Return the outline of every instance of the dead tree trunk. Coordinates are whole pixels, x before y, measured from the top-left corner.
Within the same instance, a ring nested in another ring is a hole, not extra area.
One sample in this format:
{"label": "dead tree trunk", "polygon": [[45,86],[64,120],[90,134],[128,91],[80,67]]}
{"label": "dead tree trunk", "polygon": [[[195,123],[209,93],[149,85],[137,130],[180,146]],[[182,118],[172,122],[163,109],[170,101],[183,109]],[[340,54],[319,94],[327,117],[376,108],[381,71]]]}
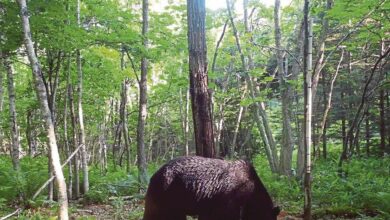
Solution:
{"label": "dead tree trunk", "polygon": [[63,220],[68,219],[68,203],[66,183],[64,177],[61,167],[60,160],[54,128],[54,125],[51,117],[51,113],[49,107],[47,99],[47,95],[43,81],[41,77],[42,72],[40,64],[35,52],[33,45],[30,28],[29,15],[27,7],[26,0],[17,0],[20,8],[20,14],[22,21],[22,25],[24,36],[24,40],[27,51],[28,56],[31,66],[34,78],[36,90],[40,101],[41,109],[45,123],[45,127],[47,134],[48,140],[48,144],[52,160],[52,164],[56,178],[59,195],[58,194],[59,211],[58,215],[59,219]]}

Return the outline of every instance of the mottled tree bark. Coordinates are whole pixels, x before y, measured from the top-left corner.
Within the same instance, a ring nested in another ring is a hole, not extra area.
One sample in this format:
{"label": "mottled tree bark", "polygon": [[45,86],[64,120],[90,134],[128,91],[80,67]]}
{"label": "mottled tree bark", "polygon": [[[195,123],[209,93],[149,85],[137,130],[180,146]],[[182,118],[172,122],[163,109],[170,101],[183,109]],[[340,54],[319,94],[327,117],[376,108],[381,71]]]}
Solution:
{"label": "mottled tree bark", "polygon": [[40,64],[35,52],[33,45],[30,28],[29,15],[27,7],[26,0],[17,0],[20,8],[20,14],[22,22],[22,26],[24,35],[24,42],[27,50],[27,54],[30,62],[35,82],[35,86],[41,107],[41,109],[45,123],[44,123],[47,134],[48,139],[48,144],[52,160],[52,164],[56,178],[57,185],[59,194],[58,195],[59,211],[58,215],[59,219],[63,220],[68,219],[68,203],[66,183],[64,177],[61,167],[60,160],[54,128],[54,125],[51,117],[51,113],[49,107],[47,99],[47,95],[43,81],[41,77],[42,73]]}
{"label": "mottled tree bark", "polygon": [[[85,139],[85,135],[84,122],[82,102],[83,88],[83,77],[81,59],[81,54],[79,48],[76,52],[77,57],[77,61],[78,83],[78,113],[79,135],[79,144],[82,145],[81,150],[81,162],[83,174],[83,192],[86,193],[89,191],[89,181],[88,168],[87,153],[88,155]],[[80,15],[80,0],[77,0],[77,22],[79,26],[81,26]]]}
{"label": "mottled tree bark", "polygon": [[17,121],[16,102],[15,88],[14,77],[14,70],[10,60],[8,56],[8,54],[4,54],[3,63],[7,73],[8,94],[9,96],[9,111],[10,115],[11,143],[10,152],[12,160],[14,170],[19,170],[20,168],[19,155],[20,157],[20,144],[19,129]]}
{"label": "mottled tree bark", "polygon": [[[137,131],[137,155],[138,161],[137,159],[139,174],[138,178],[140,183],[145,184],[147,181],[146,154],[145,156],[145,144],[144,140],[145,136],[145,126],[147,114],[147,84],[148,62],[147,58],[145,53],[141,60],[141,77],[139,83],[139,111]],[[148,31],[148,13],[149,9],[148,0],[142,0],[142,25],[143,45],[146,51],[148,47],[148,41],[147,37]]]}
{"label": "mottled tree bark", "polygon": [[304,125],[305,135],[304,142],[305,150],[305,161],[304,184],[304,214],[303,216],[305,220],[309,220],[312,218],[311,213],[311,160],[312,124],[312,78],[311,74],[312,68],[312,41],[313,37],[312,26],[312,19],[309,18],[309,0],[305,0],[304,11],[304,25],[305,29],[304,58],[304,107],[305,105],[304,116],[305,121]]}
{"label": "mottled tree bark", "polygon": [[192,104],[193,119],[195,135],[196,154],[207,157],[214,157],[215,155],[214,137],[211,110],[210,106],[211,98],[208,90],[207,59],[207,53],[205,27],[205,0],[187,0],[188,37],[189,61],[190,83],[191,102]]}

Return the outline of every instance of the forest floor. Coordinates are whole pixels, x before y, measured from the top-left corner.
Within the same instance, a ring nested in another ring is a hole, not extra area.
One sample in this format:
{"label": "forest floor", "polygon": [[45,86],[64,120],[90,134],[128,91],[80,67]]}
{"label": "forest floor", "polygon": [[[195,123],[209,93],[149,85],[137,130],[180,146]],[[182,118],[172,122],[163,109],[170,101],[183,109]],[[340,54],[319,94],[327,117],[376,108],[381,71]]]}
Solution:
{"label": "forest floor", "polygon": [[[142,219],[143,208],[144,204],[144,200],[130,201],[117,200],[112,202],[109,204],[82,204],[74,202],[70,203],[70,219],[79,220],[116,220],[124,219],[137,220]],[[15,216],[10,219],[32,219],[36,220],[47,219],[56,219],[56,207],[39,207],[37,208],[31,208],[26,210],[19,216]],[[326,220],[335,219],[381,219],[367,216],[352,216],[348,213],[341,214],[338,216],[332,215],[314,216],[314,219],[322,219]],[[282,210],[277,220],[302,220],[301,216],[298,214],[292,214]],[[194,220],[197,218],[188,217],[187,220]]]}

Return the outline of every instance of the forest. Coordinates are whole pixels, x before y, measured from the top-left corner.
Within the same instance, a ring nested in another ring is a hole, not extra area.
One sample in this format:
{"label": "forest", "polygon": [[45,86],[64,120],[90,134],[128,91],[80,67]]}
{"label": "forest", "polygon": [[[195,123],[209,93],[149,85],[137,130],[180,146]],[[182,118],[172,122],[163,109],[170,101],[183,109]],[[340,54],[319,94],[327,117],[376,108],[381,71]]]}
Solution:
{"label": "forest", "polygon": [[390,219],[390,0],[126,0],[0,0],[0,219],[143,219],[146,193],[151,176],[165,163],[175,158],[194,155],[231,161],[242,159],[251,163],[274,202],[281,210],[277,219]]}

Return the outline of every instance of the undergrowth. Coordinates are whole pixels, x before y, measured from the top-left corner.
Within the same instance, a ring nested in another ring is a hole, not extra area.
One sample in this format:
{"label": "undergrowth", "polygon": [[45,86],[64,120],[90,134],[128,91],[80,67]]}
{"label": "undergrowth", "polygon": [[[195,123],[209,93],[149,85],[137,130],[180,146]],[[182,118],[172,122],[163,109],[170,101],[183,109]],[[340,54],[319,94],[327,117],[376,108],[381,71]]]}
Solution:
{"label": "undergrowth", "polygon": [[[352,218],[375,217],[381,219],[390,219],[390,158],[356,158],[343,164],[343,168],[346,174],[342,177],[339,176],[336,155],[335,156],[325,160],[321,159],[314,162],[312,182],[312,208],[314,217],[319,218],[323,216],[329,216],[332,218],[341,217]],[[271,173],[267,161],[264,157],[258,156],[253,161],[260,177],[267,188],[271,195],[284,210],[290,213],[297,214],[302,213],[303,201],[303,196],[301,183],[294,178],[281,177]]]}
{"label": "undergrowth", "polygon": [[[330,153],[327,160],[320,159],[314,162],[312,188],[313,214],[315,218],[321,218],[325,216],[329,218],[363,218],[371,216],[381,219],[390,219],[390,158],[354,158],[342,166],[346,174],[342,177],[338,176],[337,155]],[[93,204],[109,204],[113,210],[113,215],[120,219],[140,219],[143,213],[143,198],[147,186],[138,184],[138,172],[135,166],[131,167],[130,171],[126,172],[124,167],[116,170],[110,165],[106,174],[102,174],[98,167],[91,165],[89,173],[90,189],[83,199],[84,205]],[[27,157],[21,159],[21,170],[16,173],[12,168],[12,163],[8,156],[0,156],[0,216],[7,214],[17,206],[23,206],[32,207],[39,211],[41,207],[47,207],[51,210],[55,210],[58,204],[46,202],[46,191],[35,201],[29,200],[35,192],[48,179],[47,166],[47,158],[41,157],[32,159]],[[276,175],[271,172],[267,161],[264,156],[258,155],[252,160],[262,181],[278,205],[290,215],[298,216],[302,213],[303,201],[303,195],[300,182],[293,177],[289,178]],[[49,214],[38,211],[33,213],[26,210],[22,216],[26,215],[25,219],[42,219]],[[160,165],[150,164],[148,171],[150,177]],[[122,201],[122,196],[131,196],[130,201]],[[77,209],[70,208],[71,213]],[[64,169],[65,174],[67,178],[67,169]],[[19,200],[21,194],[23,199]]]}

